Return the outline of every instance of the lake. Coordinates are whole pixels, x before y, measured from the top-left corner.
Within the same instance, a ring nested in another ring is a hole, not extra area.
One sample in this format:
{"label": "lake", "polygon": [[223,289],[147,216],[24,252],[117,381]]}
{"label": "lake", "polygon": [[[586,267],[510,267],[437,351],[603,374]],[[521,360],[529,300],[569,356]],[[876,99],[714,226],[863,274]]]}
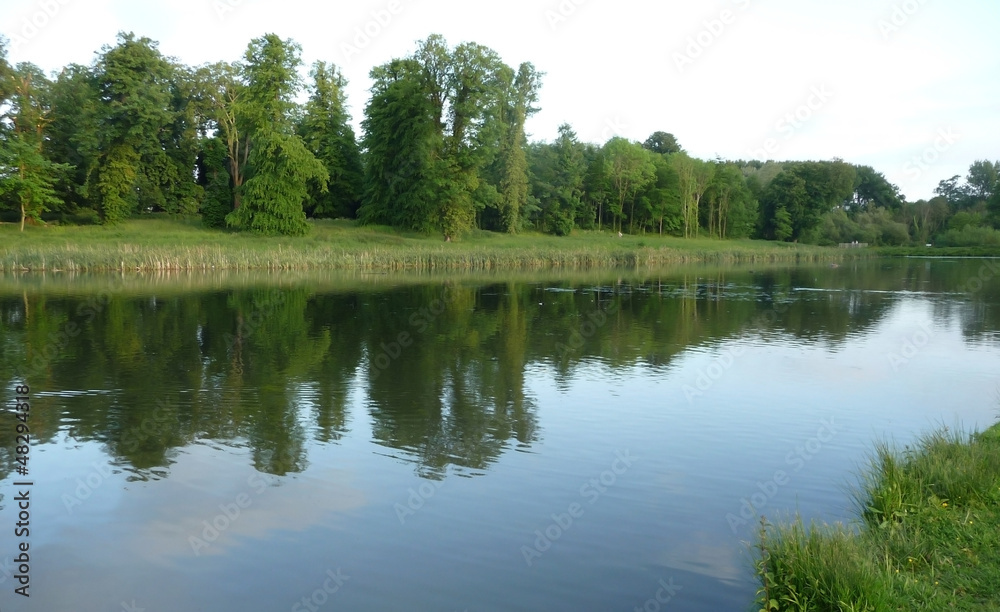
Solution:
{"label": "lake", "polygon": [[[1000,405],[1000,261],[996,260],[912,258],[825,265],[688,266],[658,270],[445,276],[409,276],[326,273],[63,276],[0,276],[0,448],[1,610],[8,611],[273,611],[748,610],[756,588],[747,542],[753,539],[760,515],[849,522],[854,516],[850,490],[874,441],[890,439],[902,446],[935,427],[984,428],[996,421]],[[28,384],[29,459],[17,461],[15,398]],[[14,538],[23,497],[30,497],[30,535]],[[27,575],[14,560],[22,541],[29,546]],[[30,599],[14,594],[23,579],[30,583]]]}

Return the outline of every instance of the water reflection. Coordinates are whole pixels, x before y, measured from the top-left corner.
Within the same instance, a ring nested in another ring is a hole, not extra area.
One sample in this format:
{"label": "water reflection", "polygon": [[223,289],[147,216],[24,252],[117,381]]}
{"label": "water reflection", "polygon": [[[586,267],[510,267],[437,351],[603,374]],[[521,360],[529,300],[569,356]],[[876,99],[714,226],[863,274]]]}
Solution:
{"label": "water reflection", "polygon": [[[536,401],[525,387],[525,372],[534,365],[547,365],[564,384],[595,361],[616,368],[639,366],[666,373],[679,354],[751,334],[800,339],[838,349],[876,325],[892,307],[915,295],[929,296],[941,320],[957,315],[969,343],[995,341],[1000,322],[1000,282],[983,271],[983,262],[958,260],[931,265],[923,259],[860,263],[838,268],[691,269],[672,272],[615,274],[568,281],[534,280],[507,282],[454,279],[424,283],[345,284],[305,279],[264,283],[250,281],[194,287],[116,279],[78,296],[72,288],[30,278],[5,278],[0,285],[0,384],[7,389],[23,374],[35,390],[32,430],[35,442],[49,442],[61,431],[76,441],[96,441],[137,479],[155,479],[167,473],[179,450],[199,441],[246,448],[256,471],[280,476],[304,471],[310,442],[336,443],[355,427],[348,406],[359,392],[371,421],[371,438],[427,478],[442,478],[451,467],[480,474],[511,448],[531,448],[540,438]],[[13,446],[0,448],[0,479],[13,470]],[[4,431],[14,428],[13,415],[2,413]]]}

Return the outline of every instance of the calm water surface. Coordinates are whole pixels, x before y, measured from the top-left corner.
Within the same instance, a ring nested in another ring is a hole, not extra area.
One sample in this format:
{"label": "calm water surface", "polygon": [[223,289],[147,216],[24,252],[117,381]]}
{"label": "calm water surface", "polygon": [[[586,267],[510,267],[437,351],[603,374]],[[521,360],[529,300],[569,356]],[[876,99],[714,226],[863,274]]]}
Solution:
{"label": "calm water surface", "polygon": [[[755,589],[745,542],[753,537],[756,510],[771,518],[795,513],[830,521],[852,519],[849,487],[874,440],[890,438],[903,445],[934,426],[986,427],[997,419],[1000,373],[1000,262],[908,259],[828,267],[682,268],[652,272],[566,274],[562,277],[217,276],[65,278],[33,276],[0,278],[0,531],[0,610],[64,611],[508,610],[747,610]],[[30,600],[15,595],[17,502],[14,389],[25,380],[31,388]]]}

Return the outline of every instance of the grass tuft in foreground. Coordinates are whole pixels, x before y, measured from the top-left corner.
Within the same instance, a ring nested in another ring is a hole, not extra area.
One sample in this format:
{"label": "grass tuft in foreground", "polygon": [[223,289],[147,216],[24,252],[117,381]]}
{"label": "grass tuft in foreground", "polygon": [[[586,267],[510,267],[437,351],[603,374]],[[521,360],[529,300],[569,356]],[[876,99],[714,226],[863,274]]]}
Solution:
{"label": "grass tuft in foreground", "polygon": [[801,519],[775,526],[763,520],[755,548],[759,584],[757,610],[781,611],[1000,610],[1000,424],[984,432],[967,436],[943,430],[924,436],[915,446],[898,452],[886,444],[877,445],[855,498],[861,520],[856,529],[840,525],[804,525]]}

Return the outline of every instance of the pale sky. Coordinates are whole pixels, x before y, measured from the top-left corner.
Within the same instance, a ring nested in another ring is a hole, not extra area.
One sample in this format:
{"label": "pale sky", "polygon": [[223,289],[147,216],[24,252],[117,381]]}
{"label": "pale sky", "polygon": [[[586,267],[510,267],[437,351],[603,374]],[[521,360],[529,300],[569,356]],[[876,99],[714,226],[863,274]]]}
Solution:
{"label": "pale sky", "polygon": [[368,98],[369,68],[413,52],[416,41],[440,32],[452,46],[469,40],[495,49],[512,67],[528,60],[546,74],[540,94],[540,111],[526,126],[532,140],[553,140],[561,123],[570,123],[582,141],[601,143],[618,134],[640,142],[657,129],[673,133],[688,152],[700,158],[801,160],[842,158],[849,162],[875,166],[911,200],[931,197],[939,181],[965,172],[974,159],[1000,159],[1000,6],[997,0],[773,0],[661,1],[631,0],[509,0],[492,3],[451,0],[361,0],[326,2],[247,0],[178,0],[159,2],[136,0],[0,0],[0,32],[10,40],[10,62],[30,61],[51,72],[69,63],[90,64],[101,46],[114,43],[117,31],[131,31],[158,41],[162,52],[190,65],[239,58],[252,38],[271,32],[301,43],[306,66],[320,59],[339,64],[351,83],[347,95],[357,125]]}

